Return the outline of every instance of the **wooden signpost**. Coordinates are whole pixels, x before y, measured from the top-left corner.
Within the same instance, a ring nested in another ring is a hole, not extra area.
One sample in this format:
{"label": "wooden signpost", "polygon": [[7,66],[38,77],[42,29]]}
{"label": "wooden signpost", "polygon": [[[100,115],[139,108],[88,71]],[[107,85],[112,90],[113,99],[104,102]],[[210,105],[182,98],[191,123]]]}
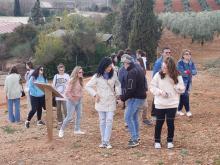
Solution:
{"label": "wooden signpost", "polygon": [[45,96],[46,112],[46,118],[47,122],[46,123],[48,136],[48,140],[51,141],[52,141],[53,137],[53,113],[52,100],[52,96],[60,97],[62,98],[64,97],[49,84],[39,83],[35,83],[39,88],[45,92]]}

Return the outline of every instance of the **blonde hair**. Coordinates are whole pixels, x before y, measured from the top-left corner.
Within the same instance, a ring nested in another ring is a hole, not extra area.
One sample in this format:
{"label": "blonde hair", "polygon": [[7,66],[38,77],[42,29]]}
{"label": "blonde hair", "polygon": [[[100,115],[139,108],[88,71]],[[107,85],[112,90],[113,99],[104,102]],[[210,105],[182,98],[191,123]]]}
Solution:
{"label": "blonde hair", "polygon": [[191,51],[188,49],[183,49],[182,52],[181,57],[183,60],[183,56],[186,55],[184,54],[188,52],[191,56]]}
{"label": "blonde hair", "polygon": [[83,78],[78,76],[79,71],[83,68],[80,66],[76,66],[73,70],[70,76],[70,84],[71,82],[72,86],[75,86],[76,82],[79,80],[80,85],[83,87]]}

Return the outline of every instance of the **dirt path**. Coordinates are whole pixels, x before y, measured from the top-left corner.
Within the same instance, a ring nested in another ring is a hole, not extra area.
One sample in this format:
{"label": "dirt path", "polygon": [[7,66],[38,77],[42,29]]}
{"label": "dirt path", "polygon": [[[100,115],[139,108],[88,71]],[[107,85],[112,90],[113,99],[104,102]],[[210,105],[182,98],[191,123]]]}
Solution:
{"label": "dirt path", "polygon": [[[212,164],[214,160],[219,158],[220,154],[220,144],[219,140],[220,130],[219,128],[220,124],[220,101],[220,88],[219,84],[220,78],[211,76],[205,71],[199,71],[198,76],[194,79],[193,86],[193,90],[191,96],[191,102],[193,118],[182,117],[178,117],[176,121],[175,144],[175,150],[169,150],[165,149],[166,132],[164,128],[162,139],[163,149],[158,151],[153,148],[153,136],[154,128],[141,125],[141,145],[133,149],[127,149],[127,141],[129,137],[123,122],[123,111],[119,108],[115,116],[114,126],[111,140],[114,148],[111,150],[100,149],[96,146],[99,144],[100,138],[97,113],[93,109],[93,102],[90,96],[85,95],[84,104],[84,109],[82,123],[82,129],[86,131],[86,135],[82,136],[73,136],[72,125],[67,128],[63,139],[59,139],[57,135],[58,129],[54,128],[54,141],[47,144],[46,127],[36,127],[36,119],[34,116],[30,129],[24,129],[24,122],[27,113],[26,107],[22,106],[21,110],[22,114],[22,123],[18,124],[9,124],[7,121],[7,116],[5,107],[1,107],[0,114],[0,123],[1,127],[0,132],[0,164],[76,164],[111,164],[138,164],[158,164],[163,162],[165,164],[194,164],[198,163],[203,164]],[[151,94],[149,97],[149,104],[151,101]],[[56,128],[56,121],[53,122]],[[45,113],[42,115],[45,117]]]}
{"label": "dirt path", "polygon": [[[94,109],[94,103],[91,97],[85,93],[84,99],[82,123],[82,130],[86,131],[86,135],[76,137],[73,133],[73,123],[71,123],[65,131],[64,139],[58,138],[58,131],[55,118],[54,121],[54,141],[51,143],[47,143],[47,136],[46,127],[38,127],[36,124],[36,117],[33,117],[30,129],[24,129],[24,122],[28,112],[24,99],[22,102],[21,112],[22,122],[18,124],[10,124],[7,120],[7,112],[6,107],[0,106],[0,165],[10,164],[17,165],[37,165],[41,164],[50,165],[60,164],[65,165],[77,164],[90,165],[116,164],[149,165],[164,164],[169,165],[173,164],[177,165],[186,164],[188,165],[201,164],[207,165],[208,164],[220,163],[220,143],[219,139],[220,133],[220,84],[219,86],[220,78],[203,69],[203,63],[219,57],[219,38],[211,46],[207,44],[202,48],[197,45],[191,45],[189,41],[176,38],[168,32],[162,39],[160,45],[163,46],[168,43],[176,52],[176,56],[183,46],[192,49],[197,64],[199,69],[198,75],[193,80],[193,89],[191,95],[191,105],[193,116],[192,118],[182,117],[177,117],[176,122],[176,128],[174,141],[175,147],[173,150],[166,149],[166,126],[164,125],[162,136],[162,150],[155,150],[153,146],[153,141],[154,127],[145,126],[141,123],[140,127],[141,141],[141,145],[136,148],[130,149],[127,148],[127,142],[129,138],[127,131],[124,127],[123,110],[119,107],[115,116],[111,142],[113,146],[112,150],[99,149],[98,145],[100,141],[100,136],[98,122],[98,116]],[[152,101],[152,95],[148,92],[148,99],[150,105]],[[152,73],[147,72],[149,82]],[[45,111],[42,118],[45,120]],[[54,111],[54,119],[56,115],[56,111]]]}

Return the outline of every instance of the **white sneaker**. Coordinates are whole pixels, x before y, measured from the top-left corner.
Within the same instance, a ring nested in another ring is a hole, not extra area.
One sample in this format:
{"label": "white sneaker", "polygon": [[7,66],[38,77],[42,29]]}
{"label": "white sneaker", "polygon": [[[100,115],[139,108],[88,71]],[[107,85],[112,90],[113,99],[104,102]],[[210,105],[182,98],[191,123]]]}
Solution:
{"label": "white sneaker", "polygon": [[101,143],[99,146],[99,148],[105,148],[106,146],[106,144]]}
{"label": "white sneaker", "polygon": [[75,132],[73,133],[77,135],[84,134],[86,133],[80,130],[77,131],[73,131]]}
{"label": "white sneaker", "polygon": [[172,142],[168,142],[167,144],[167,148],[170,149],[174,148],[174,144]]}
{"label": "white sneaker", "polygon": [[155,149],[161,149],[161,144],[157,142],[154,144]]}
{"label": "white sneaker", "polygon": [[184,113],[181,111],[177,111],[177,115],[184,116]]}
{"label": "white sneaker", "polygon": [[112,146],[109,144],[107,144],[106,147],[108,149],[112,149]]}
{"label": "white sneaker", "polygon": [[192,116],[192,113],[190,111],[185,114],[189,117]]}
{"label": "white sneaker", "polygon": [[59,132],[59,136],[61,139],[64,135],[64,132],[65,131],[61,130]]}

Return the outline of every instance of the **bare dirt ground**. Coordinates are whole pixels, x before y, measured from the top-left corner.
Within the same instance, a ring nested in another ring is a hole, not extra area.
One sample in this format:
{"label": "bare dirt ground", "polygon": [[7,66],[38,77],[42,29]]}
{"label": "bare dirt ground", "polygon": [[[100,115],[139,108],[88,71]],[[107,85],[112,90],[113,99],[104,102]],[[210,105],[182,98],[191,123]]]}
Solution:
{"label": "bare dirt ground", "polygon": [[[119,107],[116,112],[111,140],[113,148],[109,150],[105,149],[99,149],[100,137],[98,122],[98,116],[94,108],[94,103],[91,97],[85,92],[84,98],[83,113],[81,128],[86,131],[85,135],[77,136],[73,134],[73,123],[71,123],[65,131],[64,138],[59,138],[55,116],[57,111],[54,111],[54,140],[50,143],[47,142],[47,131],[45,126],[41,127],[36,125],[36,117],[33,118],[29,129],[24,128],[24,124],[28,111],[25,104],[25,100],[22,100],[21,114],[22,122],[18,124],[10,124],[7,120],[7,110],[6,106],[0,106],[0,164],[28,165],[31,164],[37,165],[42,164],[48,165],[61,164],[67,165],[76,164],[95,165],[110,164],[155,165],[170,164],[180,165],[185,164],[189,165],[200,164],[206,165],[210,164],[220,164],[220,86],[220,78],[219,74],[213,74],[209,71],[204,69],[204,64],[209,61],[219,58],[220,48],[219,49],[220,39],[216,39],[214,43],[207,44],[202,47],[197,44],[190,45],[190,40],[184,40],[168,32],[162,36],[160,47],[167,45],[171,46],[176,57],[181,49],[186,47],[192,49],[194,58],[199,70],[198,74],[193,80],[193,89],[190,96],[191,102],[191,106],[193,117],[189,118],[185,116],[176,118],[176,126],[174,142],[175,146],[173,150],[166,149],[166,125],[164,125],[162,136],[162,150],[155,150],[153,146],[153,141],[154,127],[146,126],[141,123],[140,127],[141,143],[138,147],[131,149],[127,149],[127,142],[129,139],[129,135],[127,131],[124,127],[123,110]],[[148,92],[148,100],[150,105],[152,100],[152,95]],[[147,72],[148,80],[150,82],[151,73]],[[43,113],[43,119],[45,120],[46,113]]]}

